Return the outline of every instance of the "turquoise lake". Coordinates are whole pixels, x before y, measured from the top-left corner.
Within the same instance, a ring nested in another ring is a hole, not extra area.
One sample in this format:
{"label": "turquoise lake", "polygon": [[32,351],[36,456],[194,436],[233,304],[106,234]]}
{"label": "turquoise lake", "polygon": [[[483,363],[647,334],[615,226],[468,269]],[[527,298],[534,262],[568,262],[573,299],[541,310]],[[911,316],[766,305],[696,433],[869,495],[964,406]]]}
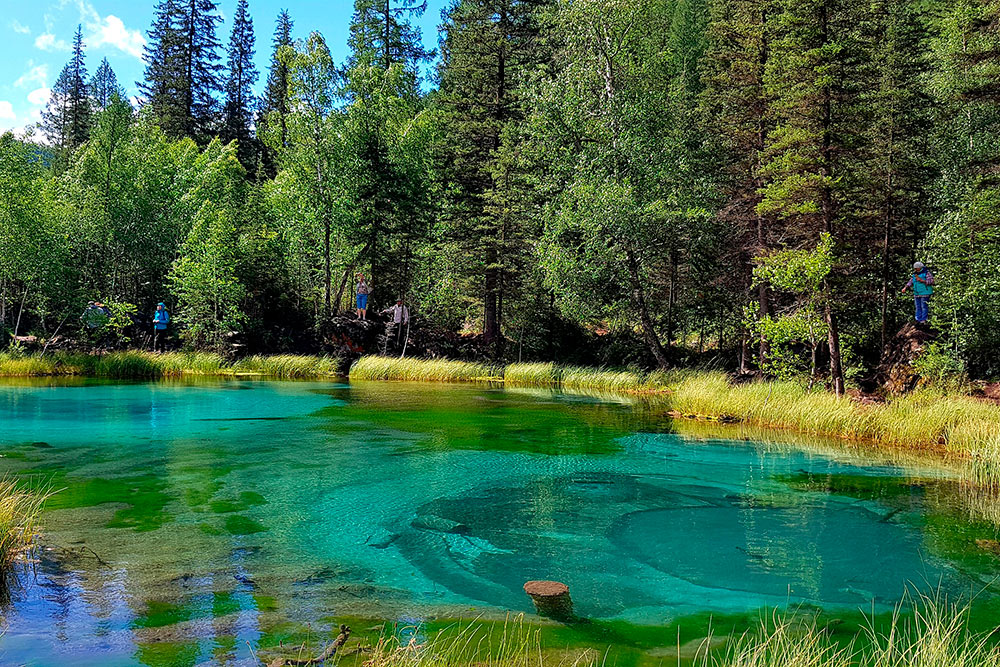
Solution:
{"label": "turquoise lake", "polygon": [[659,410],[626,401],[540,391],[421,384],[228,381],[125,383],[62,381],[0,382],[0,472],[55,494],[47,502],[39,561],[4,611],[0,664],[61,665],[137,665],[253,664],[251,653],[308,632],[326,638],[339,621],[370,629],[381,623],[428,627],[458,619],[500,620],[509,612],[534,612],[521,586],[529,579],[555,579],[569,584],[577,613],[592,623],[554,637],[565,644],[620,645],[623,662],[655,661],[659,647],[704,635],[708,617],[725,627],[771,606],[846,619],[889,613],[908,590],[935,590],[954,599],[975,599],[979,624],[997,623],[996,560],[976,548],[975,539],[996,537],[996,526],[970,512],[946,475],[935,470],[868,458],[861,452],[711,436],[690,437]]}

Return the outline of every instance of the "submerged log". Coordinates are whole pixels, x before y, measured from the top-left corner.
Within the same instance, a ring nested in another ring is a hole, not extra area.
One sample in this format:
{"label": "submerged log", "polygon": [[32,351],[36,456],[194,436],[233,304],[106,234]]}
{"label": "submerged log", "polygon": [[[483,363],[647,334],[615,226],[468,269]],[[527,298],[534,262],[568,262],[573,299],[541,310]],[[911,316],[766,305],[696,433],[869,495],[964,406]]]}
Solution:
{"label": "submerged log", "polygon": [[534,580],[524,583],[524,590],[532,600],[539,615],[562,621],[570,621],[574,619],[573,606],[568,586],[560,582],[539,580]]}
{"label": "submerged log", "polygon": [[350,636],[351,630],[347,625],[340,625],[340,632],[336,639],[328,645],[321,654],[313,658],[304,659],[290,658],[277,658],[268,663],[268,667],[282,667],[294,665],[314,665],[322,663],[332,657],[346,642]]}

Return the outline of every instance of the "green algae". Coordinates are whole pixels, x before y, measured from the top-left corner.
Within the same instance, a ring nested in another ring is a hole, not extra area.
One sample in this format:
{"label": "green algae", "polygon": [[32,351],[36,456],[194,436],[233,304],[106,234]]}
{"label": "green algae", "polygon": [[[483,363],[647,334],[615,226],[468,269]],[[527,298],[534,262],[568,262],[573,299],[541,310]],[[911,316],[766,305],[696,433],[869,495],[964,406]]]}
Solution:
{"label": "green algae", "polygon": [[167,483],[160,475],[153,473],[110,478],[101,477],[87,478],[68,474],[65,470],[30,470],[19,473],[29,487],[42,492],[54,491],[46,502],[46,510],[83,508],[112,503],[128,505],[116,511],[106,526],[110,528],[129,528],[139,532],[153,531],[174,520],[174,515],[165,508],[171,500]]}
{"label": "green algae", "polygon": [[232,535],[249,535],[269,530],[259,522],[251,518],[241,515],[230,515],[225,518],[224,525],[227,532]]}
{"label": "green algae", "polygon": [[267,503],[266,499],[261,494],[250,491],[245,491],[240,493],[236,499],[223,499],[213,500],[208,503],[212,512],[222,514],[226,513],[243,512],[255,506],[263,505]]}
{"label": "green algae", "polygon": [[243,608],[239,598],[232,592],[216,592],[209,594],[202,594],[196,595],[182,602],[148,601],[146,607],[146,613],[136,618],[133,622],[133,627],[146,629],[153,628],[161,628],[192,620],[206,618],[217,618],[238,612]]}
{"label": "green algae", "polygon": [[[407,441],[419,443],[429,448],[509,452],[526,452],[550,455],[610,455],[622,451],[620,439],[633,431],[635,416],[625,406],[594,401],[571,405],[541,400],[536,396],[505,393],[476,388],[458,393],[438,390],[434,385],[395,384],[393,392],[386,392],[381,385],[361,382],[328,391],[330,395],[343,400],[342,404],[321,410],[313,416],[325,419],[324,429],[339,434],[355,431],[362,423],[389,434],[407,433]],[[419,410],[412,409],[419,400]]]}
{"label": "green algae", "polygon": [[162,642],[140,643],[134,657],[141,663],[150,667],[187,667],[197,664],[200,651],[199,643],[195,641],[186,642]]}

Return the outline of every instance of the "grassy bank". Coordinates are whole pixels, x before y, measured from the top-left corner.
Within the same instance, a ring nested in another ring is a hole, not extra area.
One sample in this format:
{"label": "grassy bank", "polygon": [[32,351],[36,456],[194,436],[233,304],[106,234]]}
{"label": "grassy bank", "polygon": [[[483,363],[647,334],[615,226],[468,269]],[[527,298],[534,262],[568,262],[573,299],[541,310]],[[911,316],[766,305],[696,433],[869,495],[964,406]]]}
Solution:
{"label": "grassy bank", "polygon": [[865,405],[793,382],[762,382],[733,386],[722,372],[694,371],[649,372],[584,368],[543,363],[512,364],[504,367],[453,361],[362,357],[351,370],[351,379],[462,382],[502,381],[510,387],[545,387],[661,397],[665,408],[685,416],[737,421],[769,427],[854,440],[864,440],[894,447],[930,449],[961,455],[973,463],[969,474],[985,484],[1000,485],[1000,407],[965,395],[948,395],[928,390],[901,397],[884,404]]}
{"label": "grassy bank", "polygon": [[37,533],[37,522],[44,496],[21,488],[11,480],[0,478],[0,602],[5,601],[9,594],[9,587],[18,564],[33,546]]}
{"label": "grassy bank", "polygon": [[176,352],[157,354],[141,351],[125,351],[99,355],[56,353],[43,356],[6,353],[0,353],[0,377],[79,376],[119,379],[151,379],[191,375],[224,377],[228,376],[255,375],[278,378],[308,378],[331,377],[339,374],[340,359],[323,356],[289,355],[252,356],[231,363],[220,355],[210,353]]}
{"label": "grassy bank", "polygon": [[[740,636],[710,636],[676,647],[676,656],[662,651],[652,664],[682,664],[697,667],[992,667],[1000,662],[996,639],[969,631],[967,609],[923,597],[915,603],[899,609],[888,623],[872,623],[858,634],[845,636],[816,621],[815,617],[776,613],[761,619],[758,627]],[[609,663],[609,656],[593,648],[547,645],[537,627],[532,627],[520,616],[499,625],[472,623],[425,637],[422,632],[393,632],[376,641],[370,648],[346,653],[339,661],[357,667],[436,667],[476,665],[482,667],[545,667],[549,665],[571,665],[575,667],[595,667]]]}

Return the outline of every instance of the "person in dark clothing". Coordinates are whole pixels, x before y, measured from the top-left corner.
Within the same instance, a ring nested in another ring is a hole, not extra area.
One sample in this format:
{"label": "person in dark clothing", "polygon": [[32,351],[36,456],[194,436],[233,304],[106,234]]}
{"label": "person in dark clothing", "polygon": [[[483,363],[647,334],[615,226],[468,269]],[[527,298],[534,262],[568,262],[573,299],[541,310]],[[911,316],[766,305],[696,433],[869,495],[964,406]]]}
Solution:
{"label": "person in dark clothing", "polygon": [[170,317],[168,312],[164,303],[160,301],[154,314],[153,323],[154,327],[153,350],[154,352],[158,351],[163,352],[165,349],[167,334],[167,328],[170,321]]}

